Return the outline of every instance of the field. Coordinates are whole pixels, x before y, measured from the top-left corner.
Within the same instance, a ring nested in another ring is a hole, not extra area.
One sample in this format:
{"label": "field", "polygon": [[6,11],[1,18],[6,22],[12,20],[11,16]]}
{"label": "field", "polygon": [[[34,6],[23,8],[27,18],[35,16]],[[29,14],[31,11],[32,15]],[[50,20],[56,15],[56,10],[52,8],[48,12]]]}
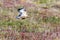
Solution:
{"label": "field", "polygon": [[[35,1],[30,1],[32,2],[28,1],[27,2],[23,0],[17,0],[19,1],[14,0],[16,1],[12,0],[8,1],[10,0],[3,0],[5,1],[0,0],[0,40],[60,40],[60,11],[59,13],[60,9],[60,5],[59,7],[60,3],[58,2],[54,3],[53,5],[49,2],[50,3],[46,2],[46,0],[42,2],[39,2],[39,0],[37,2]],[[16,17],[18,14],[17,9],[23,7],[24,5],[25,9],[26,7],[27,13],[29,16],[29,18],[23,19],[16,19]]]}

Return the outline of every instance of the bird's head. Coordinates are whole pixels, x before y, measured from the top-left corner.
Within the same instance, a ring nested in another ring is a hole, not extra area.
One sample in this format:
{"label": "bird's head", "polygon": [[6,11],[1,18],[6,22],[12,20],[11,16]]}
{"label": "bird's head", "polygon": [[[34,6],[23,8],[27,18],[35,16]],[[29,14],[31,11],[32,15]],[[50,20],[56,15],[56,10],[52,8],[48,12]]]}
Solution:
{"label": "bird's head", "polygon": [[20,12],[21,10],[26,11],[26,9],[24,8],[20,8],[16,11]]}

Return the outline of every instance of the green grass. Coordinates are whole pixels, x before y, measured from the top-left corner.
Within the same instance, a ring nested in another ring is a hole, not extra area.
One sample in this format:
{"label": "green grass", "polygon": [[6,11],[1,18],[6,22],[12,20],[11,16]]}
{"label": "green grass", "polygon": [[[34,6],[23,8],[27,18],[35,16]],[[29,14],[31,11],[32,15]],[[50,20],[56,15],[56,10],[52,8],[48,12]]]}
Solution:
{"label": "green grass", "polygon": [[[16,18],[13,18],[16,17],[16,14],[18,13],[16,9],[18,9],[20,6],[16,7],[16,8],[11,8],[10,10],[9,8],[2,8],[3,9],[0,18],[2,19],[0,20],[0,27],[4,27],[4,28],[7,27],[8,28],[9,26],[12,27],[12,30],[23,31],[24,30],[28,32],[42,32],[49,28],[44,28],[44,22],[45,24],[50,23],[50,24],[53,23],[53,24],[60,24],[60,18],[56,18],[56,16],[53,16],[53,17],[48,17],[43,19],[43,18],[41,20],[40,14],[37,9],[34,8],[34,9],[31,7],[27,10],[29,15],[29,18],[23,20],[20,20],[20,19],[17,20]],[[44,0],[44,4],[47,0]],[[11,15],[9,15],[9,12],[11,12]],[[8,18],[5,18],[6,15]],[[41,24],[43,24],[42,26]],[[52,25],[51,27],[53,27]],[[13,10],[11,11],[11,10]],[[1,17],[1,16],[3,16]],[[15,16],[13,17],[13,16]],[[13,14],[13,15],[12,14]],[[42,15],[43,16],[43,15]],[[11,18],[12,17],[12,18]],[[42,28],[41,28],[42,27]]]}
{"label": "green grass", "polygon": [[56,24],[59,23],[60,23],[60,18],[54,16],[52,17],[48,17],[44,19],[44,22],[56,23]]}

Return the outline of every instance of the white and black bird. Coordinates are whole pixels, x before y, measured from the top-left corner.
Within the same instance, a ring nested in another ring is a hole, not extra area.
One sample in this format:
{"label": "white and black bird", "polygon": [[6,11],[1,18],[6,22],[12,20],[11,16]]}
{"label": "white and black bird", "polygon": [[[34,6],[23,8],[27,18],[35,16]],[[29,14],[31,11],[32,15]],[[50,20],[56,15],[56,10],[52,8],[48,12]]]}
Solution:
{"label": "white and black bird", "polygon": [[24,19],[28,16],[26,11],[25,8],[19,8],[18,11],[19,12],[17,17],[15,18],[19,19],[22,18],[20,19]]}

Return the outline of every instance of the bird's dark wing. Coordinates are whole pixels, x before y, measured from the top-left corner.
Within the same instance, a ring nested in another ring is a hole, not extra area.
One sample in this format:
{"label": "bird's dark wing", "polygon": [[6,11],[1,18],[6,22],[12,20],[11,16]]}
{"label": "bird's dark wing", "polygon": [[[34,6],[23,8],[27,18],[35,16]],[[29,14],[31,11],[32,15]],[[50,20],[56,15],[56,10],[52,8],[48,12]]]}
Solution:
{"label": "bird's dark wing", "polygon": [[18,16],[20,17],[22,15],[21,11],[20,14]]}

